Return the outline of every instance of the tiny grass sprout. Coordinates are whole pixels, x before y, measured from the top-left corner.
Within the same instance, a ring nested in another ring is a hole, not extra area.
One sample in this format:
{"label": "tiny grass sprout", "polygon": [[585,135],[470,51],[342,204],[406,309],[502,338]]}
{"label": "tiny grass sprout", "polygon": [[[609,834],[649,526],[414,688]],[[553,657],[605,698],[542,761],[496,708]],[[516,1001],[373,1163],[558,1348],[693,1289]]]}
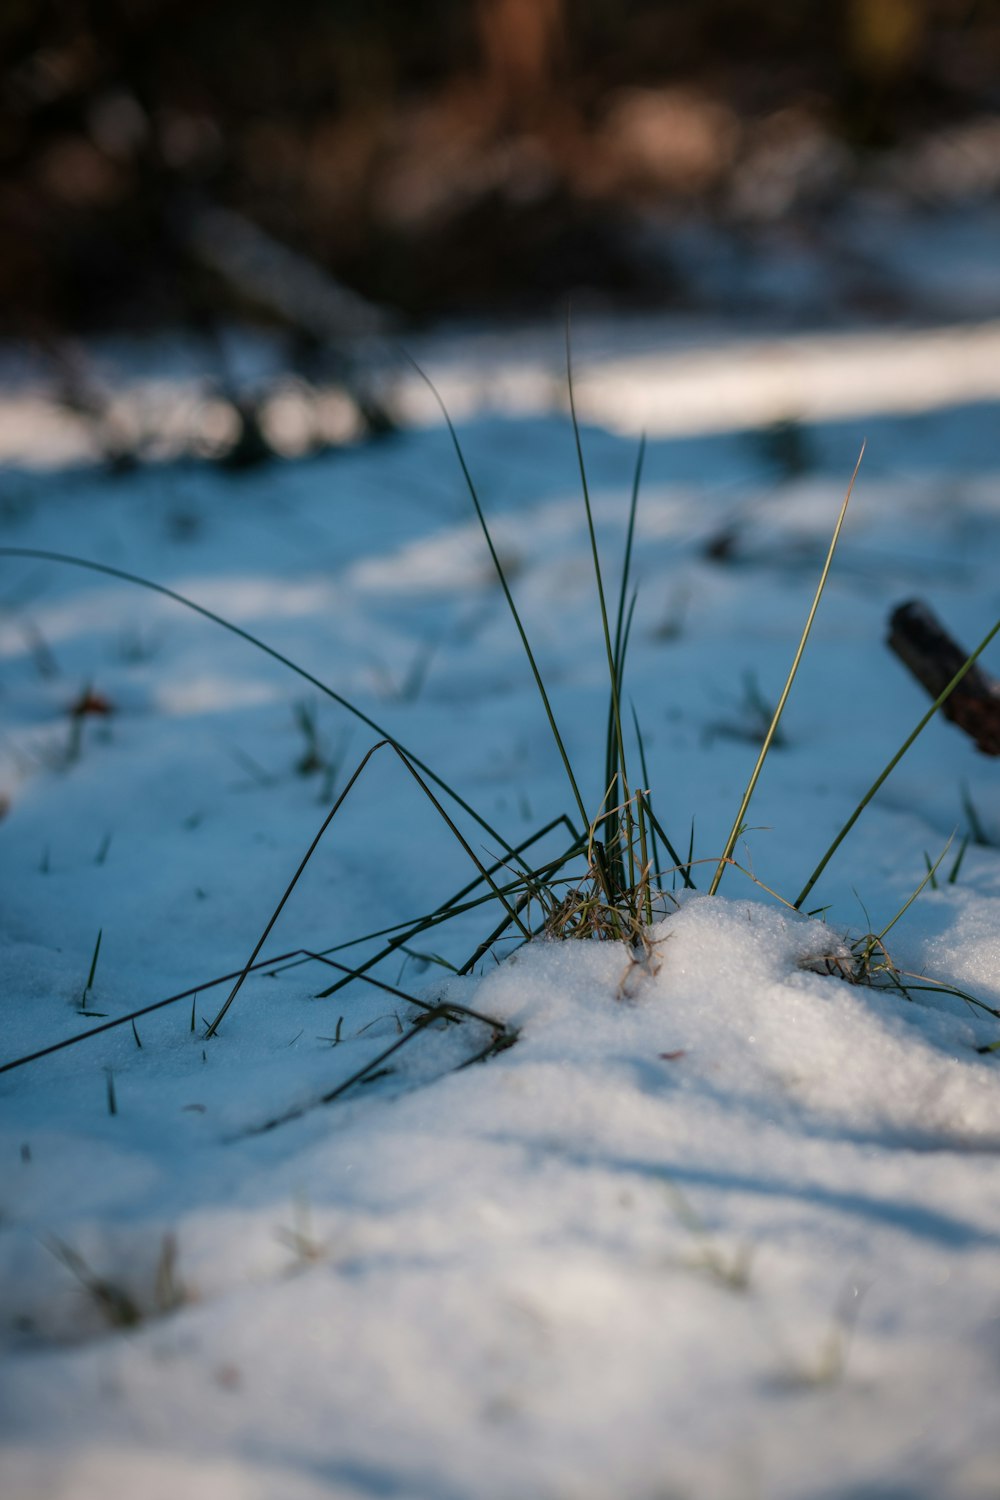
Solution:
{"label": "tiny grass sprout", "polygon": [[151,1319],[168,1315],[193,1299],[178,1273],[178,1249],[176,1237],[168,1232],[163,1235],[153,1275],[150,1295],[144,1299],[122,1281],[94,1272],[81,1254],[74,1248],[54,1236],[44,1242],[49,1250],[81,1284],[106,1323],[112,1329],[121,1330],[134,1328]]}
{"label": "tiny grass sprout", "polygon": [[143,1315],[133,1294],[122,1284],[93,1272],[80,1254],[70,1246],[54,1238],[46,1242],[49,1250],[77,1279],[84,1288],[108,1325],[113,1328],[120,1329],[135,1327],[143,1321]]}
{"label": "tiny grass sprout", "polygon": [[342,1015],[338,1017],[334,1036],[320,1036],[317,1040],[328,1041],[334,1048],[342,1043],[342,1031],[344,1016]]}
{"label": "tiny grass sprout", "polygon": [[299,700],[293,706],[293,716],[305,742],[305,748],[295,763],[295,773],[300,776],[307,777],[325,769],[327,763],[325,754],[322,749],[317,726],[317,713],[315,705],[305,700]]}
{"label": "tiny grass sprout", "polygon": [[816,458],[809,435],[799,420],[793,417],[787,417],[773,422],[759,431],[755,436],[762,458],[773,466],[784,479],[800,478],[816,466]]}
{"label": "tiny grass sprout", "polygon": [[789,1357],[788,1362],[790,1368],[783,1384],[816,1389],[828,1388],[841,1382],[845,1376],[849,1355],[867,1286],[850,1276],[845,1283],[834,1307],[829,1328],[821,1340],[813,1358],[805,1360]]}
{"label": "tiny grass sprout", "polygon": [[970,841],[967,833],[961,839],[958,851],[954,862],[947,878],[947,884],[954,885],[957,881],[960,870]]}
{"label": "tiny grass sprout", "polygon": [[[706,743],[718,736],[759,745],[764,741],[774,713],[774,708],[765,700],[755,673],[748,670],[743,675],[743,694],[737,705],[738,718],[715,721],[706,729]],[[783,749],[787,747],[788,739],[779,727],[775,732],[771,744],[771,749]]]}
{"label": "tiny grass sprout", "polygon": [[78,1007],[81,1013],[87,1012],[88,1006],[88,998],[93,988],[100,951],[103,933],[103,929],[99,929],[94,948],[87,980]]}
{"label": "tiny grass sprout", "polygon": [[348,732],[340,735],[333,750],[327,750],[319,730],[319,714],[315,704],[301,698],[292,708],[297,727],[304,739],[304,747],[295,763],[295,774],[304,777],[319,775],[319,802],[331,802],[351,736]]}
{"label": "tiny grass sprout", "polygon": [[733,1253],[727,1255],[713,1240],[709,1231],[689,1200],[675,1183],[668,1180],[664,1185],[675,1215],[681,1224],[695,1239],[698,1248],[684,1263],[688,1268],[705,1273],[719,1285],[732,1292],[745,1293],[750,1289],[752,1265],[756,1248],[751,1244],[739,1245]]}
{"label": "tiny grass sprout", "polygon": [[[434,640],[424,640],[415,651],[405,672],[398,678],[389,670],[381,659],[369,652],[373,673],[377,677],[380,696],[386,701],[398,703],[411,703],[417,701],[424,686],[439,643]],[[518,563],[511,556],[503,555],[503,562],[506,575],[509,579],[517,570]]]}
{"label": "tiny grass sprout", "polygon": [[229,754],[249,775],[251,783],[265,789],[276,785],[278,778],[268,771],[251,755],[242,747],[234,745],[228,747]]}
{"label": "tiny grass sprout", "polygon": [[294,1203],[292,1228],[279,1227],[275,1232],[275,1237],[285,1246],[292,1251],[295,1258],[288,1270],[288,1274],[296,1274],[326,1259],[329,1254],[329,1246],[315,1235],[312,1228],[311,1217],[308,1201],[298,1196]]}
{"label": "tiny grass sprout", "polygon": [[960,788],[962,807],[968,823],[968,836],[975,845],[986,847],[996,847],[996,841],[989,836],[982,823],[967,784],[963,781]]}

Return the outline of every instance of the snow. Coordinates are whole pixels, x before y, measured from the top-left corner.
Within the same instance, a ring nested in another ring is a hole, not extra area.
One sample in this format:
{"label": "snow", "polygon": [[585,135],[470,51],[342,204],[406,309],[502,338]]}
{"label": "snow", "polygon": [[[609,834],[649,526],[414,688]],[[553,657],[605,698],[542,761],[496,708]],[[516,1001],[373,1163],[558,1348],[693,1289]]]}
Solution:
{"label": "snow", "polygon": [[[487,1022],[434,1020],[387,1061],[392,1070],[322,1106],[317,1100],[389,1049],[419,1012],[401,997],[358,983],[319,1000],[339,974],[300,950],[351,963],[378,945],[336,946],[431,910],[477,874],[459,844],[389,749],[377,752],[319,846],[215,1038],[204,1035],[332,802],[377,734],[279,663],[160,595],[28,557],[1,559],[3,1059],[12,1060],[179,992],[177,1002],[0,1076],[0,1474],[6,1497],[63,1500],[132,1493],[241,1500],[678,1497],[718,1500],[993,1500],[1000,1491],[1000,1188],[996,1018],[951,996],[853,986],[837,976],[853,939],[889,924],[972,806],[987,837],[1000,841],[995,769],[950,725],[932,722],[834,858],[800,916],[768,891],[792,902],[833,836],[927,705],[883,642],[889,608],[923,595],[970,648],[997,618],[1000,503],[994,322],[959,328],[729,339],[682,329],[662,354],[656,328],[582,329],[578,383],[597,528],[609,590],[616,589],[638,426],[651,431],[635,541],[639,592],[625,688],[642,724],[657,815],[685,851],[693,821],[698,893],[668,892],[640,958],[614,943],[504,941],[466,978],[449,975],[500,918],[486,905],[419,936],[373,972],[418,1000],[468,1006],[518,1034],[515,1045],[467,1068],[496,1035]],[[73,552],[156,579],[258,636],[353,703],[446,779],[512,844],[575,806],[444,430],[429,408],[413,409],[415,426],[389,441],[235,477],[186,461],[151,464],[125,477],[65,465],[23,411],[4,480],[0,546]],[[461,438],[589,807],[601,801],[607,674],[571,434],[544,329],[525,342],[520,385],[513,341],[448,332],[419,350],[462,418]],[[1000,865],[995,845],[970,843],[953,884],[954,851],[884,941],[894,961],[999,1006]],[[760,698],[778,697],[862,438],[868,446],[835,569],[737,856],[716,898],[704,894],[756,755]],[[502,855],[491,835],[449,806],[480,860]],[[532,860],[555,858],[569,837],[556,827],[531,846]],[[114,711],[70,718],[85,688]]]}

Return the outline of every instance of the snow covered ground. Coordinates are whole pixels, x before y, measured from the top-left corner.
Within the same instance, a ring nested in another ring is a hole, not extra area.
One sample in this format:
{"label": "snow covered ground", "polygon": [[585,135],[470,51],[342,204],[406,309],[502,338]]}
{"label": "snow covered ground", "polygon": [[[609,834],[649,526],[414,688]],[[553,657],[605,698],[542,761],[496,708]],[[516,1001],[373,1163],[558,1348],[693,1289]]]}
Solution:
{"label": "snow covered ground", "polygon": [[[339,973],[301,950],[355,963],[380,945],[337,946],[430,911],[477,875],[466,853],[389,750],[377,752],[325,836],[216,1037],[206,1031],[336,795],[378,734],[277,662],[172,601],[113,579],[25,557],[0,557],[3,1060],[11,1061],[177,993],[176,1003],[0,1075],[0,1477],[11,1499],[403,1497],[407,1500],[995,1500],[1000,1493],[1000,1051],[1000,1020],[948,997],[852,987],[823,961],[892,920],[954,831],[975,832],[952,884],[957,840],[929,886],[885,939],[894,961],[1000,1005],[1000,790],[995,767],[945,722],[931,723],[829,865],[800,918],[762,888],[793,900],[831,839],[927,704],[883,642],[890,607],[924,596],[970,649],[1000,615],[1000,435],[995,322],[937,330],[740,340],[682,329],[664,354],[652,326],[578,333],[583,436],[608,587],[617,588],[638,427],[650,430],[635,543],[638,596],[625,689],[642,725],[657,816],[685,852],[693,830],[696,884],[656,926],[644,964],[615,944],[499,944],[470,977],[450,976],[502,916],[483,905],[414,939],[371,972],[405,994],[469,1007],[518,1031],[517,1044],[464,1069],[495,1037],[486,1022],[437,1020],[376,1067],[420,1011],[396,994],[357,981],[320,1000]],[[0,547],[71,552],[158,580],[262,639],[355,705],[449,782],[511,846],[576,808],[444,428],[411,385],[412,429],[382,443],[234,477],[195,463],[164,463],[112,478],[92,467],[56,467],[30,402],[6,427]],[[441,338],[424,352],[448,399],[589,808],[601,799],[607,670],[572,439],[558,377],[558,334],[538,331],[517,350],[483,338]],[[704,895],[795,646],[862,438],[868,446],[832,577],[738,856],[762,885],[730,869],[716,898]],[[449,805],[478,858],[501,858],[500,843]],[[556,857],[568,840],[559,826],[530,846],[533,862]],[[316,1102],[367,1065],[375,1075],[326,1105]]]}

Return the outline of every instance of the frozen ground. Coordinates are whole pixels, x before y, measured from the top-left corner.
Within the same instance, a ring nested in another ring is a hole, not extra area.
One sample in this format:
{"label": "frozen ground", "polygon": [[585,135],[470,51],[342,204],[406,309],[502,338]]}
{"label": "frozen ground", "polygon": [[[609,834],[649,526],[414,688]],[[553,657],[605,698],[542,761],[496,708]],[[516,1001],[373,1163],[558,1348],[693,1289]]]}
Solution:
{"label": "frozen ground", "polygon": [[[944,722],[932,723],[829,866],[811,899],[825,920],[800,918],[732,869],[717,898],[691,894],[656,929],[643,967],[617,946],[540,942],[456,980],[427,955],[462,963],[499,918],[484,906],[416,940],[374,972],[408,994],[466,1005],[521,1030],[515,1047],[461,1070],[492,1038],[483,1022],[431,1026],[336,1102],[314,1103],[387,1049],[417,1013],[403,998],[358,983],[318,1000],[337,974],[316,960],[251,976],[214,1039],[203,1034],[257,938],[337,791],[377,735],[279,664],[168,600],[108,578],[11,556],[0,560],[3,1057],[10,1061],[176,992],[186,999],[0,1076],[0,1476],[10,1499],[404,1497],[409,1500],[995,1500],[1000,1493],[1000,1057],[996,1019],[923,991],[908,1001],[818,972],[846,938],[887,924],[954,831],[978,825],[954,883],[926,889],[886,940],[895,961],[1000,1004],[1000,793],[995,768]],[[993,381],[995,324],[921,332],[724,342],[717,331],[678,334],[664,357],[649,329],[579,337],[584,439],[605,566],[616,587],[638,425],[650,427],[634,564],[640,589],[625,689],[642,723],[655,806],[674,842],[704,861],[720,852],[755,755],[762,708],[779,692],[862,438],[869,444],[833,577],[753,809],[741,861],[789,900],[927,703],[882,642],[891,605],[925,596],[971,648],[1000,614],[1000,389]],[[0,545],[76,553],[155,578],[264,639],[391,731],[514,845],[574,805],[445,433],[412,386],[414,429],[382,444],[234,478],[196,464],[158,464],[112,479],[92,468],[56,468],[31,404],[23,405],[0,495]],[[542,335],[534,336],[521,384],[509,342],[439,340],[428,358],[460,413],[466,450],[589,805],[600,803],[607,676],[571,435]],[[476,875],[465,854],[390,752],[379,751],[343,807],[268,940],[266,955],[322,950],[430,910]],[[560,828],[532,847],[539,861],[561,852]],[[500,847],[460,814],[476,853]],[[263,1134],[255,1128],[298,1106],[301,1116]]]}

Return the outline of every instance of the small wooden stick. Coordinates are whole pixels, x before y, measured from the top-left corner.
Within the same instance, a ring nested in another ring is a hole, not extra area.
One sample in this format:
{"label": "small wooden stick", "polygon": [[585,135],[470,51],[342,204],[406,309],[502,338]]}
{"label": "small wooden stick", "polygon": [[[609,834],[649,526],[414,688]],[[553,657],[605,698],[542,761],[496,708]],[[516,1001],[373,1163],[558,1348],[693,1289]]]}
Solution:
{"label": "small wooden stick", "polygon": [[[897,607],[890,615],[888,645],[933,698],[937,698],[967,659],[968,653],[952,639],[929,607],[920,600],[911,600]],[[941,712],[967,734],[984,754],[1000,757],[1000,682],[974,664],[942,707]]]}

